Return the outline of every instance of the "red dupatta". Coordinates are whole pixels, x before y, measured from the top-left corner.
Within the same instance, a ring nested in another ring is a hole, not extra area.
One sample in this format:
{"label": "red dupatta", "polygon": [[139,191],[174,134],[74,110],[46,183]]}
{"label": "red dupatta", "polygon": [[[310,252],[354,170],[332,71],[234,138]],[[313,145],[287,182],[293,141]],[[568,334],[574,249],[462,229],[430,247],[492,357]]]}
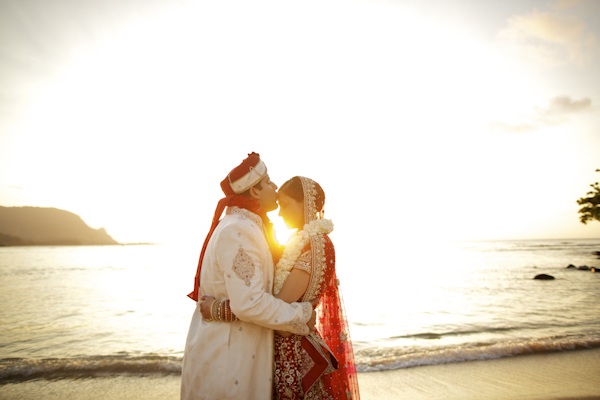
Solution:
{"label": "red dupatta", "polygon": [[348,323],[346,316],[335,268],[335,251],[330,238],[326,236],[325,254],[328,266],[324,277],[325,281],[322,291],[318,311],[317,329],[335,356],[338,362],[338,369],[334,372],[322,376],[323,384],[331,391],[335,399],[360,399],[356,367]]}

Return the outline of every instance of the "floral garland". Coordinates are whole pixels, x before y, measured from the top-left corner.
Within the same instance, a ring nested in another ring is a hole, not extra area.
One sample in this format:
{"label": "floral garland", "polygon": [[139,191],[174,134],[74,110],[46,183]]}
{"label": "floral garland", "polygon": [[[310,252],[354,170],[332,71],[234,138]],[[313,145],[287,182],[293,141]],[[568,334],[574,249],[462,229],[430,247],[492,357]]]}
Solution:
{"label": "floral garland", "polygon": [[305,225],[302,230],[294,234],[287,242],[282,256],[275,267],[274,288],[274,293],[278,294],[297,260],[300,256],[304,248],[309,241],[311,237],[321,234],[328,234],[333,231],[333,222],[328,219],[318,219],[312,221]]}

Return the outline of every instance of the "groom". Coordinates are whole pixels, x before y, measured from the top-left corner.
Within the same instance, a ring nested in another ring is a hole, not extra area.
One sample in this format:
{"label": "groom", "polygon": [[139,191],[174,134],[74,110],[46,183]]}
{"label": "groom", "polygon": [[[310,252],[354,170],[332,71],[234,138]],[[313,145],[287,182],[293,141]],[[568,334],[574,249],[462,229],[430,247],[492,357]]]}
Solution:
{"label": "groom", "polygon": [[[270,181],[265,165],[257,153],[251,153],[240,165],[233,169],[221,183],[221,187],[226,196],[219,201],[212,224],[201,253],[194,289],[188,296],[197,302],[201,294],[209,294],[220,300],[229,300],[231,311],[239,318],[233,322],[208,321],[203,319],[198,304],[192,318],[185,349],[182,371],[181,399],[271,399],[272,391],[274,330],[281,330],[305,336],[314,326],[314,312],[310,303],[296,303],[288,304],[272,296],[274,264],[266,233],[267,212],[276,209],[276,185]],[[226,216],[219,222],[222,213],[227,206]]]}

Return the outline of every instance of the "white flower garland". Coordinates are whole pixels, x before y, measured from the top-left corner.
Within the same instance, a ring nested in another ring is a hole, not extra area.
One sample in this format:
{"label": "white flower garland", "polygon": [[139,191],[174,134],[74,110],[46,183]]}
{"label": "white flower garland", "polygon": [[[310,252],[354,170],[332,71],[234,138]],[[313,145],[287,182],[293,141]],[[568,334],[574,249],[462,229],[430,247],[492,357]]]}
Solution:
{"label": "white flower garland", "polygon": [[275,267],[274,288],[274,293],[278,294],[297,260],[300,256],[302,251],[312,236],[323,234],[328,234],[333,231],[333,222],[328,219],[318,219],[312,221],[304,226],[302,230],[294,234],[287,242],[282,256]]}

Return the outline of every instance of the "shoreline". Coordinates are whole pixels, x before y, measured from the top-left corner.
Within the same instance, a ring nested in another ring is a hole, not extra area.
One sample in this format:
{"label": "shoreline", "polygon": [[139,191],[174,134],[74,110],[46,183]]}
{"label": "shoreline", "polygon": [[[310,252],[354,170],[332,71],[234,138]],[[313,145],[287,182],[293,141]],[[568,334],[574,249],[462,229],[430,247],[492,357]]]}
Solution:
{"label": "shoreline", "polygon": [[[361,396],[362,400],[389,400],[393,399],[414,400],[500,400],[511,399],[534,400],[600,400],[600,349],[587,349],[553,353],[524,355],[497,359],[422,366],[388,371],[362,372],[358,374]],[[165,376],[126,376],[52,380],[36,380],[0,385],[0,398],[7,400],[17,399],[24,400],[43,398],[51,400],[68,398],[72,400],[87,399],[132,400],[179,399],[180,375]]]}

